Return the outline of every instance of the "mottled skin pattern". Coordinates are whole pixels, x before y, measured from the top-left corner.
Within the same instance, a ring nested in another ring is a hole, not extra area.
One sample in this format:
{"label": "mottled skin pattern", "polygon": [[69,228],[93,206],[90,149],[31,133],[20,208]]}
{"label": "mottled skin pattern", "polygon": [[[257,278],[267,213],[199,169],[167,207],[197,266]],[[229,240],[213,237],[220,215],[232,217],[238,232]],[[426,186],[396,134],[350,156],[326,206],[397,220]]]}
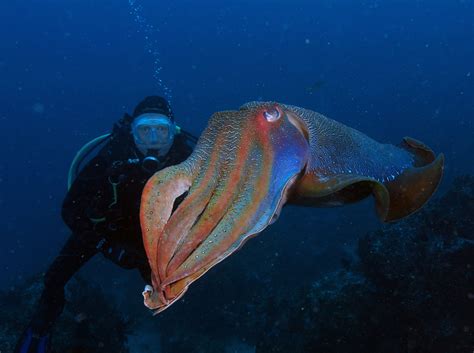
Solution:
{"label": "mottled skin pattern", "polygon": [[[145,305],[156,312],[162,311],[182,296],[190,284],[276,220],[284,203],[312,206],[335,206],[357,201],[371,195],[375,197],[378,215],[384,221],[392,221],[408,215],[422,206],[434,192],[442,176],[443,156],[435,157],[430,149],[416,140],[405,138],[400,146],[378,143],[358,131],[309,110],[273,102],[250,102],[236,111],[219,112],[212,116],[193,153],[185,162],[156,173],[148,182],[142,195],[141,220],[144,242],[152,272],[152,286],[144,290]],[[174,200],[184,194],[184,201],[173,211]]]}

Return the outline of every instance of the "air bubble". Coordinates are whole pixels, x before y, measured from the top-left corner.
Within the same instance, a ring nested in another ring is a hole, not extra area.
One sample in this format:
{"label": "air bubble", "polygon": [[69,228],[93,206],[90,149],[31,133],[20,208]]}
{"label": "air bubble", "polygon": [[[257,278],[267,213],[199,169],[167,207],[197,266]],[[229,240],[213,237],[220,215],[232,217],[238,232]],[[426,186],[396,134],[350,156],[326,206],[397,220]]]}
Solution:
{"label": "air bubble", "polygon": [[160,55],[156,45],[158,42],[156,38],[153,38],[160,29],[148,23],[146,19],[143,15],[143,9],[142,5],[138,4],[136,0],[129,0],[130,12],[138,26],[137,32],[144,35],[145,47],[145,51],[152,56],[153,62],[153,77],[157,89],[162,91],[165,97],[171,102],[172,97],[170,88],[164,83],[160,77],[160,73],[162,69],[160,61]]}

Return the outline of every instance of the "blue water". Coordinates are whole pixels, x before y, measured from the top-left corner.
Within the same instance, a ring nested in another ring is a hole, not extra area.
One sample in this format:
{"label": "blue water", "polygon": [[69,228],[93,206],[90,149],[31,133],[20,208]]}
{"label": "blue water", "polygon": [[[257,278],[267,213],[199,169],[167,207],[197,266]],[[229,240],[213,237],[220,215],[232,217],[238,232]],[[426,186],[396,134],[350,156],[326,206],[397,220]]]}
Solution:
{"label": "blue water", "polygon": [[[0,1],[0,216],[1,221],[0,288],[9,288],[31,274],[45,270],[67,237],[68,231],[60,219],[60,206],[66,190],[67,169],[76,151],[88,140],[105,132],[126,112],[130,112],[144,96],[163,93],[170,97],[178,124],[198,135],[213,112],[237,108],[245,102],[255,100],[274,100],[315,110],[355,128],[380,141],[398,143],[404,135],[415,137],[446,156],[446,175],[442,189],[457,175],[474,172],[474,0],[407,0],[235,1],[166,1],[136,0],[131,2],[142,8],[135,12],[127,0],[35,1]],[[255,241],[260,250],[275,253],[279,248],[293,259],[281,267],[290,274],[298,271],[298,257],[314,261],[314,273],[306,272],[308,278],[335,266],[333,256],[355,241],[361,233],[378,225],[370,201],[346,208],[327,210],[287,209],[273,227],[272,237]],[[311,217],[312,225],[301,225],[299,219]],[[271,265],[263,260],[260,276]],[[119,278],[122,272],[105,263]],[[137,14],[144,15],[145,25],[136,19]],[[259,251],[246,250],[257,257]],[[140,302],[139,287],[135,301]]]}

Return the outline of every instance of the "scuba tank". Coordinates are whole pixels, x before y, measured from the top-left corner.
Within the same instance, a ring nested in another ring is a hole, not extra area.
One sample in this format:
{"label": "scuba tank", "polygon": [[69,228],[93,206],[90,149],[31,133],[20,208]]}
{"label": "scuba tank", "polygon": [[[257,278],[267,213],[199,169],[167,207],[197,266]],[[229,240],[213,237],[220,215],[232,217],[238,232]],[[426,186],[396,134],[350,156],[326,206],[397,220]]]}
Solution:
{"label": "scuba tank", "polygon": [[68,173],[67,186],[69,190],[73,182],[79,173],[80,167],[83,161],[89,156],[91,152],[111,137],[111,133],[108,133],[97,137],[82,146],[76,154],[71,163]]}

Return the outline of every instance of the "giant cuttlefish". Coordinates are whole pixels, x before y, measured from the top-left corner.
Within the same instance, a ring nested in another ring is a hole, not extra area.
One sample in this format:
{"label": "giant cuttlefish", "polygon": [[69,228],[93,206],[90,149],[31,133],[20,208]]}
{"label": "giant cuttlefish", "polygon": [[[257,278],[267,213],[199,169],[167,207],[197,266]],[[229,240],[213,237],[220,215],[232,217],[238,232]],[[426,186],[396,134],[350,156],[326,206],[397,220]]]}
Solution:
{"label": "giant cuttlefish", "polygon": [[[411,214],[422,206],[436,190],[442,176],[444,157],[440,155],[436,157],[431,149],[415,139],[405,137],[400,145],[381,144],[358,131],[310,110],[274,102],[250,102],[235,111],[218,112],[211,117],[192,154],[186,161],[158,172],[148,181],[143,191],[140,213],[143,239],[152,273],[152,284],[143,291],[145,305],[156,312],[163,311],[184,294],[190,284],[238,249],[250,238],[258,234],[277,219],[283,206],[289,204],[312,206],[335,206],[358,201],[370,195],[374,195],[377,214],[382,221],[394,221]],[[175,208],[175,200],[181,196],[184,200]]]}

